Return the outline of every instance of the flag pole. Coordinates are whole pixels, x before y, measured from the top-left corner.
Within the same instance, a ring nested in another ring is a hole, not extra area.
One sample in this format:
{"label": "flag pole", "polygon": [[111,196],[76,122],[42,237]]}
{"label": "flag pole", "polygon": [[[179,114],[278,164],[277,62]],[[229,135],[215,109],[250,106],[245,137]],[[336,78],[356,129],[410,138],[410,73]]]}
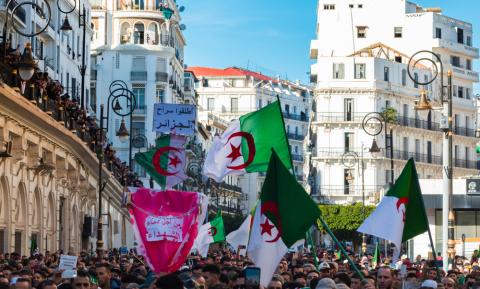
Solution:
{"label": "flag pole", "polygon": [[[337,245],[341,251],[347,259],[350,264],[353,268],[356,273],[360,276],[361,280],[365,280],[364,276],[351,259],[348,255],[346,251],[342,245],[333,233],[329,227],[326,223],[321,216],[318,219],[327,232]],[[317,226],[320,230],[320,227],[317,222]]]}

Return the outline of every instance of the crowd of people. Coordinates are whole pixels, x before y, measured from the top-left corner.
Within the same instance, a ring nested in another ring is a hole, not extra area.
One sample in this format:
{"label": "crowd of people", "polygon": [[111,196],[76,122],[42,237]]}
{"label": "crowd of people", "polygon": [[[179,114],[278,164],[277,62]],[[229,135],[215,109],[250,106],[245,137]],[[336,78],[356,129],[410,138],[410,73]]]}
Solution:
{"label": "crowd of people", "polygon": [[480,285],[480,267],[477,261],[479,252],[475,252],[470,260],[458,257],[455,262],[455,268],[446,272],[435,266],[435,261],[422,259],[419,255],[414,261],[404,258],[393,266],[387,257],[376,266],[372,255],[357,256],[353,254],[349,255],[356,265],[357,270],[344,258],[331,251],[318,250],[316,261],[311,253],[290,253],[282,259],[272,279],[266,288],[259,286],[250,286],[248,269],[255,266],[249,259],[226,250],[216,250],[204,258],[191,254],[182,268],[174,273],[157,275],[152,272],[143,258],[132,251],[123,255],[117,250],[112,250],[99,257],[82,252],[78,257],[76,272],[73,276],[64,276],[64,271],[58,269],[61,252],[41,254],[29,257],[16,254],[0,254],[0,289],[155,289],[293,289],[298,288],[327,289],[477,289]]}

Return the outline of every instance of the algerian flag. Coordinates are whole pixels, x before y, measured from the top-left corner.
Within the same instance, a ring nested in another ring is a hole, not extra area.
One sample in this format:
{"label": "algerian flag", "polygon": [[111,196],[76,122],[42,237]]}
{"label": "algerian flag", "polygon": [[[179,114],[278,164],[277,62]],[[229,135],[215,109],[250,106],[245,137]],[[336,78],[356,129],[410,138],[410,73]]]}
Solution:
{"label": "algerian flag", "polygon": [[209,245],[212,243],[216,243],[225,241],[225,237],[224,226],[222,215],[220,211],[219,211],[216,216],[213,220],[201,226],[193,247],[193,248],[197,249],[199,253],[202,257],[206,257],[208,253]]}
{"label": "algerian flag", "polygon": [[241,116],[239,120],[234,120],[221,137],[215,137],[212,145],[207,154],[203,174],[221,183],[226,175],[240,175],[245,173],[258,172],[263,172],[267,170],[272,150],[272,147],[276,151],[280,159],[287,168],[291,168],[291,159],[288,142],[285,130],[283,116],[281,111],[280,102],[276,101],[255,112]]}
{"label": "algerian flag", "polygon": [[250,228],[252,219],[252,216],[249,214],[238,229],[234,231],[233,231],[226,236],[226,240],[237,252],[238,253],[240,251],[238,250],[240,246],[244,246],[245,249],[247,247],[250,232]]}
{"label": "algerian flag", "polygon": [[305,234],[320,216],[320,212],[319,208],[284,165],[276,153],[274,151],[270,161],[265,181],[262,188],[259,202],[256,209],[250,233],[250,239],[247,251],[249,255],[256,265],[261,268],[261,273],[260,284],[267,287],[279,263],[290,247],[292,247],[296,242],[305,238]]}
{"label": "algerian flag", "polygon": [[379,245],[377,242],[376,245],[374,254],[371,264],[372,262],[372,268],[375,269],[381,263],[380,258],[380,254]]}
{"label": "algerian flag", "polygon": [[170,188],[182,182],[186,177],[184,170],[186,162],[185,161],[185,150],[184,146],[187,139],[183,136],[171,134],[160,137],[156,140],[156,147],[143,153],[137,153],[135,156],[135,160],[139,165],[143,167],[148,174],[163,188]]}
{"label": "algerian flag", "polygon": [[395,244],[396,251],[394,255],[394,259],[398,258],[401,243],[406,241],[428,230],[428,222],[417,174],[413,159],[410,159],[405,166],[401,174],[395,183],[393,187],[389,190],[375,210],[363,223],[359,228],[358,232],[375,236],[388,240]]}

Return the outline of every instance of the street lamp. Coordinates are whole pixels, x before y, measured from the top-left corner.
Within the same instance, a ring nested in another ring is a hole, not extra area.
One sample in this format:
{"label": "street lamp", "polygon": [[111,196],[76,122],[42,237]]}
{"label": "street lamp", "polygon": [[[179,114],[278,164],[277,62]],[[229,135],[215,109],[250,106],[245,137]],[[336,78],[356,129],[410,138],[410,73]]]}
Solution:
{"label": "street lamp", "polygon": [[[85,109],[85,86],[86,62],[86,38],[87,16],[87,12],[84,4],[83,7],[82,12],[79,11],[79,29],[81,26],[83,35],[82,55],[82,63],[80,67],[79,66],[81,77],[81,107]],[[67,32],[72,30],[72,27],[69,22],[68,18],[68,14],[72,13],[76,8],[77,4],[77,0],[74,0],[73,7],[69,10],[63,10],[60,5],[60,0],[57,0],[57,6],[59,11],[65,14],[64,22],[60,28],[61,31]]]}
{"label": "street lamp", "polygon": [[385,147],[386,151],[389,151],[390,157],[390,188],[393,184],[394,178],[393,147],[393,131],[391,128],[388,134],[388,121],[386,117],[382,114],[377,112],[371,112],[366,115],[363,119],[362,124],[363,129],[368,135],[373,136],[372,144],[369,150],[370,153],[375,156],[379,154],[381,151],[377,144],[376,137],[385,129]]}
{"label": "street lamp", "polygon": [[[360,158],[357,153],[352,151],[347,152],[342,155],[342,164],[349,169],[348,180],[350,184],[354,179],[353,175],[351,174],[350,170],[354,168],[356,163],[358,171],[361,171],[362,201],[362,217],[365,221],[365,195],[364,176],[365,166],[363,153],[364,149],[364,146],[362,142]],[[365,253],[367,249],[366,239],[366,235],[362,233],[362,253]]]}
{"label": "street lamp", "polygon": [[[444,262],[444,268],[447,270],[450,263],[454,266],[455,247],[454,232],[454,216],[452,208],[453,200],[453,183],[452,179],[453,175],[452,160],[453,162],[452,150],[453,142],[452,137],[453,133],[452,126],[453,105],[452,90],[452,73],[449,69],[447,73],[448,79],[447,85],[444,85],[444,70],[440,55],[434,52],[427,50],[421,50],[412,55],[408,64],[408,74],[410,79],[415,83],[419,85],[426,86],[434,82],[440,75],[441,92],[441,100],[443,105],[442,120],[444,136],[443,139],[443,165],[442,176],[443,180],[442,211],[442,256],[448,256],[448,262]],[[433,71],[433,76],[431,80],[422,82],[412,76],[412,69],[416,67],[418,63],[423,61],[428,62],[432,65]],[[422,91],[419,102],[414,108],[418,110],[431,110],[433,106],[428,102],[425,91]],[[431,57],[426,56],[415,59],[418,54],[429,54]],[[432,249],[434,258],[436,257],[435,250]],[[448,92],[445,96],[445,87]],[[444,240],[448,240],[447,244]],[[430,234],[430,239],[433,240]]]}
{"label": "street lamp", "polygon": [[[100,122],[98,154],[99,162],[99,198],[98,215],[97,242],[97,249],[99,256],[103,253],[103,235],[102,204],[103,190],[105,185],[103,182],[103,167],[104,157],[103,153],[104,141],[104,133],[108,132],[108,126],[110,106],[115,114],[122,117],[123,129],[122,124],[116,135],[121,139],[131,137],[132,134],[127,131],[123,118],[126,116],[130,116],[130,131],[132,128],[132,115],[136,105],[136,99],[134,93],[130,90],[128,88],[126,83],[120,80],[116,80],[110,84],[109,91],[110,89],[110,94],[107,100],[107,114],[105,118],[104,113],[104,104],[100,105],[100,116],[99,120]],[[119,100],[125,98],[127,105],[127,110],[125,113],[119,103]],[[131,169],[132,160],[131,156],[132,152],[132,147],[130,144],[129,153],[129,168]],[[105,119],[107,121],[107,125],[105,128],[104,126]]]}

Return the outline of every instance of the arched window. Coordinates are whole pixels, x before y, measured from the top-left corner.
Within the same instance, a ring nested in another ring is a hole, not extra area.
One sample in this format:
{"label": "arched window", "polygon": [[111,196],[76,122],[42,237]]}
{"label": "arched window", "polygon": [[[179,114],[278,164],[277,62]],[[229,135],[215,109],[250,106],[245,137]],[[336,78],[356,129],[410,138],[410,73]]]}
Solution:
{"label": "arched window", "polygon": [[134,27],[134,43],[137,44],[144,44],[144,24],[142,23],[136,23]]}
{"label": "arched window", "polygon": [[121,26],[121,36],[120,43],[122,44],[126,44],[131,42],[131,31],[130,24],[127,22],[123,22]]}
{"label": "arched window", "polygon": [[147,44],[156,45],[160,44],[159,43],[159,33],[158,24],[156,23],[150,23],[148,27],[148,29],[146,41]]}

